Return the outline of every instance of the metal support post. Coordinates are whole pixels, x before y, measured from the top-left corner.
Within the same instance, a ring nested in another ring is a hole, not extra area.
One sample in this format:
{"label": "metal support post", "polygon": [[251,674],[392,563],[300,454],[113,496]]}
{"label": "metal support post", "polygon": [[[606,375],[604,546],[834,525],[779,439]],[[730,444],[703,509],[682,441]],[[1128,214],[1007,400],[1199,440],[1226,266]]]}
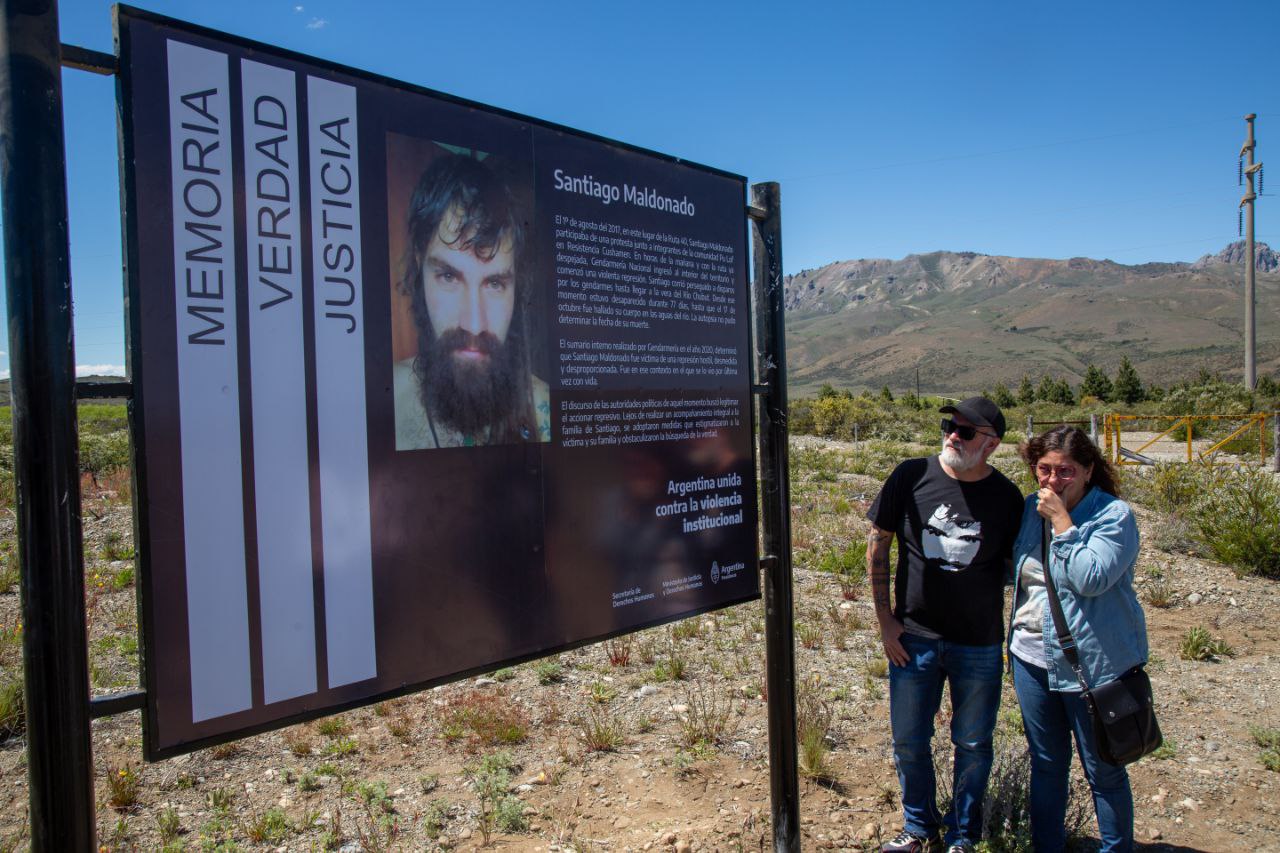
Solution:
{"label": "metal support post", "polygon": [[1034,436],[1034,423],[1032,414],[1028,414],[1026,417],[1026,439],[1029,440]]}
{"label": "metal support post", "polygon": [[795,700],[795,676],[787,415],[780,197],[778,183],[761,183],[751,187],[753,266],[753,301],[758,354],[757,380],[769,389],[760,404],[761,497],[763,518],[763,581],[766,616],[766,671],[773,840],[775,851],[799,851],[799,805]]}
{"label": "metal support post", "polygon": [[1257,114],[1249,113],[1245,118],[1247,125],[1247,137],[1239,155],[1248,158],[1242,169],[1242,177],[1247,178],[1248,188],[1240,203],[1245,209],[1246,250],[1245,259],[1245,293],[1244,346],[1245,352],[1244,375],[1244,385],[1246,389],[1254,389],[1256,381],[1255,269],[1255,228],[1254,211],[1257,194],[1255,190],[1255,174],[1261,169],[1261,163],[1255,163],[1255,153],[1254,122]]}
{"label": "metal support post", "polygon": [[1091,440],[1095,446],[1098,444],[1098,438],[1099,434],[1098,427],[1098,417],[1096,413],[1092,413],[1090,416],[1090,436]]}
{"label": "metal support post", "polygon": [[1280,411],[1273,413],[1273,426],[1274,430],[1273,437],[1273,450],[1274,454],[1273,467],[1273,472],[1280,473]]}
{"label": "metal support post", "polygon": [[31,839],[32,851],[89,851],[95,848],[93,790],[78,461],[74,359],[57,6],[56,1],[0,0],[0,167],[12,385],[13,439],[22,604]]}

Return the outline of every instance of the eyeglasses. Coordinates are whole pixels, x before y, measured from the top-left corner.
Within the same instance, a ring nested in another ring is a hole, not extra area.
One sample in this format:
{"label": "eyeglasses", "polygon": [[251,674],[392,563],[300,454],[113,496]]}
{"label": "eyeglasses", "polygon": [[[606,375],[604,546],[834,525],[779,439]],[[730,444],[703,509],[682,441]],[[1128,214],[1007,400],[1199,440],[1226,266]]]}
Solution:
{"label": "eyeglasses", "polygon": [[969,441],[979,434],[990,437],[998,437],[993,434],[982,432],[975,427],[970,425],[962,425],[957,423],[952,419],[941,419],[941,427],[944,437],[953,433],[957,434],[963,441]]}
{"label": "eyeglasses", "polygon": [[1037,464],[1036,471],[1040,478],[1047,479],[1055,473],[1060,481],[1069,481],[1074,479],[1078,474],[1078,470],[1072,466],[1066,465],[1062,465],[1054,466],[1046,464]]}

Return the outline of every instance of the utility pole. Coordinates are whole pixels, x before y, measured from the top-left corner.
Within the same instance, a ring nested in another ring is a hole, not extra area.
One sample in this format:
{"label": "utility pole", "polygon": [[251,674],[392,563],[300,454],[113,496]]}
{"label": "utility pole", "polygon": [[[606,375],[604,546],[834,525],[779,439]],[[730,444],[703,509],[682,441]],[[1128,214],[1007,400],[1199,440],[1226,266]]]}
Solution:
{"label": "utility pole", "polygon": [[1246,246],[1244,347],[1245,351],[1244,384],[1246,389],[1253,390],[1256,382],[1255,353],[1255,255],[1254,206],[1257,196],[1254,185],[1255,177],[1261,170],[1263,164],[1255,162],[1254,120],[1257,114],[1250,113],[1244,117],[1247,124],[1247,138],[1240,151],[1241,167],[1241,182],[1247,177],[1248,188],[1239,205],[1244,208]]}

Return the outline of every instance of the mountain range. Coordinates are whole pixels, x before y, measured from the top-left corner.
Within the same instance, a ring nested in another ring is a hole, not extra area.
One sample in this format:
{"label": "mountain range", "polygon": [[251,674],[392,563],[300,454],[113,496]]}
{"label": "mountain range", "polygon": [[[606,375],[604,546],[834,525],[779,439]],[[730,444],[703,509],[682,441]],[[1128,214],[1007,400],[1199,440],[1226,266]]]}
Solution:
{"label": "mountain range", "polygon": [[[1237,380],[1243,373],[1244,280],[1243,241],[1195,261],[1130,265],[1079,257],[1063,260],[1022,258],[944,251],[910,255],[899,260],[869,259],[842,261],[784,277],[789,389],[793,396],[811,395],[824,383],[852,389],[889,387],[897,393],[915,389],[918,369],[920,392],[958,395],[982,390],[1002,381],[1014,388],[1024,374],[1036,381],[1045,373],[1078,383],[1090,363],[1112,373],[1126,355],[1145,383],[1165,386],[1196,374],[1203,368]],[[1280,376],[1280,257],[1263,242],[1256,244],[1257,375]]]}

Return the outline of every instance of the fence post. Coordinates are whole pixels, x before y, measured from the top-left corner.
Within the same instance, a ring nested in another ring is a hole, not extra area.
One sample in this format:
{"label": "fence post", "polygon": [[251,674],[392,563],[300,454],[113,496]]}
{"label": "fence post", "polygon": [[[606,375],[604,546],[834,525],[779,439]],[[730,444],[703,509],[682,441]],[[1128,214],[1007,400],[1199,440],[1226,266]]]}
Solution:
{"label": "fence post", "polygon": [[1026,437],[1028,441],[1033,437],[1034,431],[1034,423],[1032,414],[1028,414],[1026,418]]}
{"label": "fence post", "polygon": [[1098,417],[1096,413],[1092,413],[1090,416],[1090,436],[1091,440],[1095,446],[1098,444]]}
{"label": "fence post", "polygon": [[1273,450],[1274,454],[1273,467],[1273,472],[1280,473],[1280,411],[1274,413],[1273,418],[1274,435],[1273,436]]}

